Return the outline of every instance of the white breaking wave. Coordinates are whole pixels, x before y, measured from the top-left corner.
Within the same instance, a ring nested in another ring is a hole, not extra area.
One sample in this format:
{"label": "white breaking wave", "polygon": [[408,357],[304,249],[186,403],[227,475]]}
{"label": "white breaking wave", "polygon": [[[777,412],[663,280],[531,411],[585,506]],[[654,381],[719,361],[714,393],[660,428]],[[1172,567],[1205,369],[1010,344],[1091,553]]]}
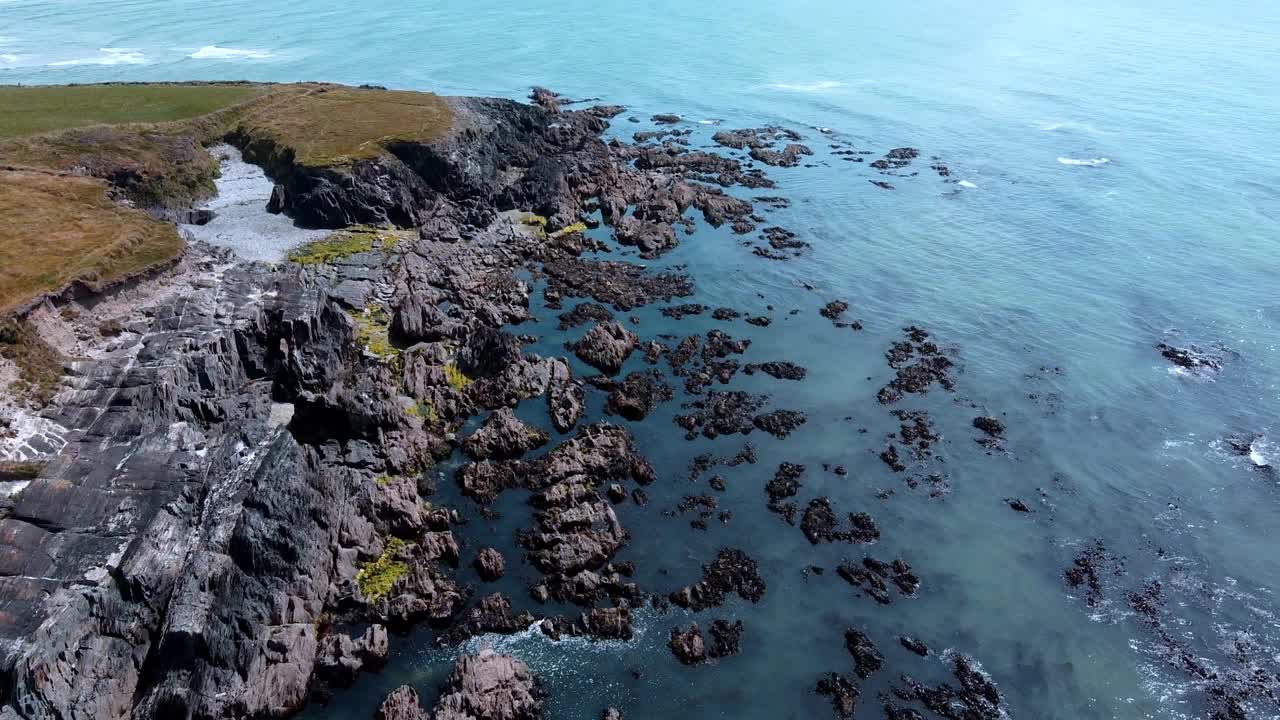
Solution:
{"label": "white breaking wave", "polygon": [[978,186],[970,181],[962,180],[957,183],[960,187],[968,188],[972,189],[976,189]]}
{"label": "white breaking wave", "polygon": [[843,87],[843,83],[837,81],[825,80],[806,83],[793,84],[789,83],[777,83],[766,85],[767,88],[779,90],[798,92],[819,92]]}
{"label": "white breaking wave", "polygon": [[130,65],[145,64],[147,61],[144,54],[138,49],[120,48],[99,48],[100,56],[55,62],[48,64],[53,67],[87,65],[99,65],[108,66],[125,64]]}
{"label": "white breaking wave", "polygon": [[1250,445],[1249,459],[1256,467],[1269,467],[1277,449],[1265,438],[1257,438]]}
{"label": "white breaking wave", "polygon": [[271,58],[274,54],[268,50],[228,48],[213,45],[209,45],[201,48],[187,56],[193,59],[206,59],[229,60],[241,59],[258,60]]}
{"label": "white breaking wave", "polygon": [[1061,164],[1073,166],[1101,166],[1111,161],[1107,158],[1078,159],[1065,157],[1058,157],[1057,160]]}
{"label": "white breaking wave", "polygon": [[17,55],[9,54],[0,54],[0,62],[7,64],[11,64],[16,63],[19,59]]}
{"label": "white breaking wave", "polygon": [[1077,130],[1089,133],[1097,133],[1098,131],[1091,125],[1087,123],[1081,122],[1063,121],[1065,122],[1050,122],[1039,125],[1040,130],[1048,132],[1052,132],[1062,130]]}

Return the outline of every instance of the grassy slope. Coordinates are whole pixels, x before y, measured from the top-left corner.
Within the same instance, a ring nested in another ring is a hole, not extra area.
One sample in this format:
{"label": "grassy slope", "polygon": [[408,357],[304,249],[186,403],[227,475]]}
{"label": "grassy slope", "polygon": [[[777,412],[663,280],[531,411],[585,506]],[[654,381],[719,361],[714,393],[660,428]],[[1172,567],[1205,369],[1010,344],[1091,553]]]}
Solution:
{"label": "grassy slope", "polygon": [[0,87],[0,140],[15,137],[98,124],[153,123],[186,119],[208,114],[221,108],[247,100],[264,92],[266,87],[253,85],[211,85],[133,85]]}
{"label": "grassy slope", "polygon": [[0,172],[0,314],[33,297],[65,286],[76,279],[95,285],[123,278],[175,257],[183,245],[173,225],[152,219],[144,213],[118,205],[108,197],[105,182],[89,178],[57,176],[33,172]]}

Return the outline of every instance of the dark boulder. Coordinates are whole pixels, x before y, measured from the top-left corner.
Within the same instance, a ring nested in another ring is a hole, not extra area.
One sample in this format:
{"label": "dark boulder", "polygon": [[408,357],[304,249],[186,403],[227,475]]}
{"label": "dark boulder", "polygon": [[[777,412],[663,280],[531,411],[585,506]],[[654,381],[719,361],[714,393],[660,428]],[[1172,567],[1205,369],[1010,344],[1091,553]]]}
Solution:
{"label": "dark boulder", "polygon": [[483,581],[492,582],[502,577],[505,573],[505,561],[501,553],[493,548],[483,548],[478,553],[472,565]]}
{"label": "dark boulder", "polygon": [[697,623],[693,623],[686,631],[678,627],[672,629],[668,644],[673,654],[683,665],[694,665],[704,662],[707,658],[704,637]]}
{"label": "dark boulder", "polygon": [[598,323],[573,346],[574,353],[584,362],[609,375],[617,374],[638,343],[638,337],[617,322]]}

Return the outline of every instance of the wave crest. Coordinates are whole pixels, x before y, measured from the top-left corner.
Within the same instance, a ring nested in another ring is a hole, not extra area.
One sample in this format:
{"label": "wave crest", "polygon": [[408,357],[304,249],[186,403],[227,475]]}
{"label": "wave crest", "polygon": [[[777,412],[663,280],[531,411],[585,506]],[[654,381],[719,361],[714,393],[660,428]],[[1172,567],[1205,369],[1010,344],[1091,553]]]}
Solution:
{"label": "wave crest", "polygon": [[1056,160],[1063,165],[1078,166],[1100,166],[1110,162],[1109,158],[1075,159],[1077,158],[1059,157]]}
{"label": "wave crest", "polygon": [[797,92],[820,92],[843,87],[844,84],[838,81],[825,80],[806,83],[773,83],[765,86],[770,89]]}

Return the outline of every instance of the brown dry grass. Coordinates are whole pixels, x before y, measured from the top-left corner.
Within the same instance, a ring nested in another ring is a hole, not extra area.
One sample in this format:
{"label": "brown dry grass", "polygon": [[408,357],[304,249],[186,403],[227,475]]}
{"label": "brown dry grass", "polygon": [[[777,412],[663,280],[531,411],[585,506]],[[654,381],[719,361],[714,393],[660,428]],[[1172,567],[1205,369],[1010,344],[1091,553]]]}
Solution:
{"label": "brown dry grass", "polygon": [[0,315],[43,293],[54,292],[77,280],[94,287],[130,276],[177,256],[184,245],[173,225],[152,219],[145,213],[116,204],[108,196],[106,183],[92,178],[57,176],[38,172],[0,171]]}
{"label": "brown dry grass", "polygon": [[18,396],[24,397],[37,406],[45,406],[57,391],[63,374],[63,359],[58,352],[41,338],[35,329],[27,323],[13,320],[0,319],[0,356],[12,362],[18,368],[19,376],[16,382],[8,388]]}
{"label": "brown dry grass", "polygon": [[440,138],[451,126],[452,116],[446,102],[435,94],[325,86],[296,97],[289,102],[276,103],[247,115],[240,129],[250,140],[266,140],[292,151],[294,164],[310,167],[328,167],[348,164],[352,161],[386,154],[385,145],[397,141],[427,142]]}

